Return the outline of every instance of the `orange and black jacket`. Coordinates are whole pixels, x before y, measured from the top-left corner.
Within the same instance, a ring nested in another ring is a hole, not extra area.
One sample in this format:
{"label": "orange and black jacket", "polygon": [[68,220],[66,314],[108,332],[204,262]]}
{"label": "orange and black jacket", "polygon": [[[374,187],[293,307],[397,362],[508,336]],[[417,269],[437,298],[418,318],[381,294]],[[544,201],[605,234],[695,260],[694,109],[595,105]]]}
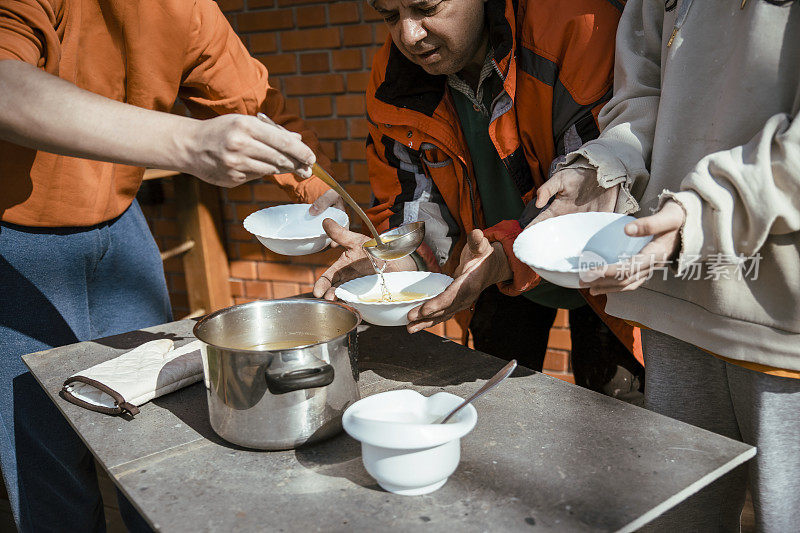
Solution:
{"label": "orange and black jacket", "polygon": [[[494,55],[494,65],[503,80],[503,89],[492,105],[489,135],[526,205],[534,198],[536,189],[548,178],[558,159],[598,135],[597,114],[611,95],[615,34],[623,3],[617,0],[488,0],[485,5],[489,43]],[[491,228],[485,228],[480,200],[470,156],[445,76],[432,76],[403,56],[389,38],[374,58],[366,99],[370,133],[367,140],[367,157],[374,202],[368,213],[374,223],[383,230],[420,219],[426,222],[426,240],[421,252],[429,268],[451,272],[456,268],[467,233],[481,227],[492,241],[502,241],[515,277],[501,288],[508,294],[518,294],[537,285],[538,276],[514,257],[510,246],[521,229],[519,221],[504,221]],[[630,348],[633,333],[620,322],[611,326]],[[590,302],[599,310],[598,302]]]}

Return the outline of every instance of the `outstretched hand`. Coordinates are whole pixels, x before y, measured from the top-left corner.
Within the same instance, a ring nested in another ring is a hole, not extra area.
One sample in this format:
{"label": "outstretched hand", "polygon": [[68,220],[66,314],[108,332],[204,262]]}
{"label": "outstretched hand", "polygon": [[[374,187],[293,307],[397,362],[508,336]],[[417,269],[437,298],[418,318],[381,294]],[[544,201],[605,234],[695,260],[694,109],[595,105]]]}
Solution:
{"label": "outstretched hand", "polygon": [[571,213],[592,211],[613,212],[619,191],[619,184],[607,189],[600,186],[597,181],[596,170],[584,168],[568,168],[558,172],[549,179],[537,190],[536,207],[544,208],[553,197],[555,197],[549,207],[540,213],[530,224],[534,224],[553,217]]}
{"label": "outstretched hand", "polygon": [[512,273],[503,249],[501,243],[490,243],[481,230],[475,229],[470,234],[460,257],[460,263],[454,274],[454,280],[448,288],[436,297],[413,309],[408,314],[409,323],[407,329],[411,334],[452,318],[458,312],[473,305],[482,291],[491,285],[512,278]]}
{"label": "outstretched hand", "polygon": [[[323,228],[335,244],[344,249],[340,256],[322,275],[316,282],[313,288],[314,297],[329,300],[335,300],[335,288],[342,283],[360,277],[375,274],[375,270],[370,259],[362,246],[370,237],[347,230],[331,219],[324,219]],[[389,261],[384,272],[408,270],[416,270],[416,264],[409,256],[399,260]],[[384,261],[375,258],[376,264],[379,268],[384,267]]]}

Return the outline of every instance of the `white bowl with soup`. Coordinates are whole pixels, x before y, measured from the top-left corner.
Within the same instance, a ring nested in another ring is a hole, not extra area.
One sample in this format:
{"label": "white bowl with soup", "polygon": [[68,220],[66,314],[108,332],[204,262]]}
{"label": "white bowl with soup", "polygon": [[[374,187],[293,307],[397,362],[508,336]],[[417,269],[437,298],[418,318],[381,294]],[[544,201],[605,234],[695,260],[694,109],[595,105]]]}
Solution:
{"label": "white bowl with soup", "polygon": [[342,284],[335,291],[335,296],[357,310],[365,321],[378,326],[402,326],[408,324],[407,314],[412,309],[443,292],[454,281],[451,277],[443,274],[430,272],[409,271],[383,273],[390,300],[383,294],[379,275],[371,275],[355,279]]}

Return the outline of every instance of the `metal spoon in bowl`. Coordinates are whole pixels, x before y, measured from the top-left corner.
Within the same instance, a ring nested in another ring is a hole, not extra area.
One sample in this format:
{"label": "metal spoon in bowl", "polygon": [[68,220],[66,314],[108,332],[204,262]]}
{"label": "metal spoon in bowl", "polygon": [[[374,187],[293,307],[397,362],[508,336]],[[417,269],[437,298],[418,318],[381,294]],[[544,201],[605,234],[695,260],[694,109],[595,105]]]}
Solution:
{"label": "metal spoon in bowl", "polygon": [[490,379],[476,392],[448,414],[440,423],[444,424],[461,409],[486,392],[493,388],[510,375],[515,369],[517,365],[516,360],[512,360]]}
{"label": "metal spoon in bowl", "polygon": [[[391,260],[403,258],[416,250],[423,240],[425,231],[424,222],[417,222],[406,224],[382,234],[378,234],[377,230],[364,212],[357,203],[336,180],[315,162],[312,167],[312,173],[338,193],[343,199],[356,213],[364,222],[372,235],[373,239],[364,243],[362,248],[374,257],[384,260]],[[256,117],[264,122],[285,130],[282,126],[278,125],[263,113],[258,113]]]}

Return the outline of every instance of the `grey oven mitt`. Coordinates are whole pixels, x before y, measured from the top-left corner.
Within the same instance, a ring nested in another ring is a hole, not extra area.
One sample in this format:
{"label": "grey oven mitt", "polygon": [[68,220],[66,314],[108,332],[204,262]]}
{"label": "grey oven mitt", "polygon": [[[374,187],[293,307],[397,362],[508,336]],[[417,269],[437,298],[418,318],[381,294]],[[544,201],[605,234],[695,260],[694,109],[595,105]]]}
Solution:
{"label": "grey oven mitt", "polygon": [[145,343],[130,351],[71,376],[64,383],[61,393],[62,398],[74,404],[97,412],[114,415],[125,413],[135,415],[139,413],[138,407],[155,398],[196,382],[202,378],[203,372],[200,350],[202,343],[197,340],[175,349],[172,340],[162,339]]}

